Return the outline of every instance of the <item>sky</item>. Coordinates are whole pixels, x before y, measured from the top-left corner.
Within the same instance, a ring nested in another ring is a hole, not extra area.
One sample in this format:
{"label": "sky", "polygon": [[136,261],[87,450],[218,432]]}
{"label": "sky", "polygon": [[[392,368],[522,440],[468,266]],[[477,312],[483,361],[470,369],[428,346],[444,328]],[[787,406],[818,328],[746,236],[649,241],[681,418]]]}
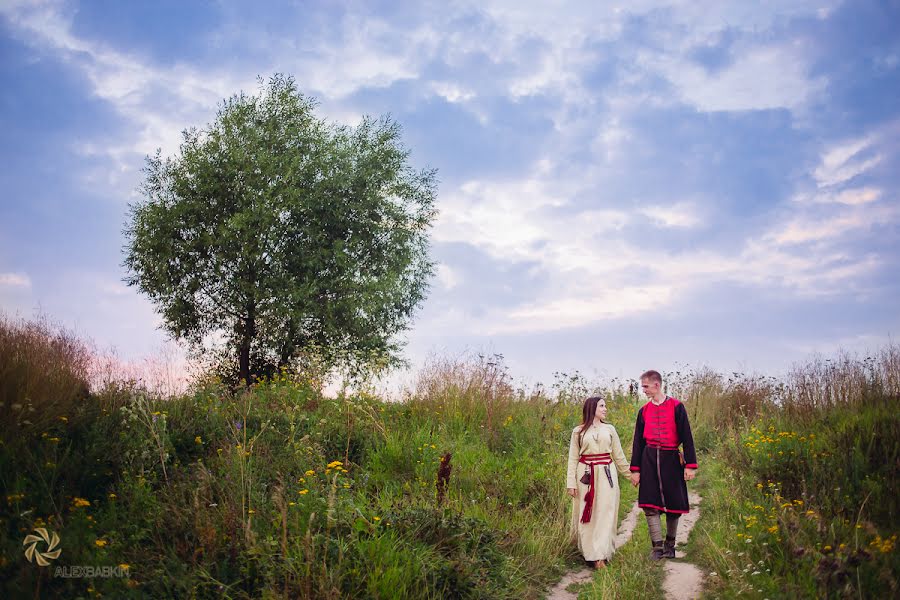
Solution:
{"label": "sky", "polygon": [[438,266],[427,299],[416,312],[404,339],[410,377],[431,358],[501,354],[516,382],[552,384],[557,373],[581,373],[590,378],[635,377],[648,368],[671,372],[682,366],[778,375],[816,353],[872,352],[897,339],[900,328],[900,1],[694,1],[265,2],[218,1],[90,2],[0,0],[0,311],[25,318],[40,312],[134,361],[167,346],[154,305],[123,281],[123,234],[129,203],[137,202],[147,154],[177,155],[182,129],[210,124],[221,101],[239,92],[258,93],[258,78],[286,72],[317,102],[320,117],[353,126],[365,115],[389,115],[400,124],[413,167],[438,169],[437,215],[431,233],[431,253]]}

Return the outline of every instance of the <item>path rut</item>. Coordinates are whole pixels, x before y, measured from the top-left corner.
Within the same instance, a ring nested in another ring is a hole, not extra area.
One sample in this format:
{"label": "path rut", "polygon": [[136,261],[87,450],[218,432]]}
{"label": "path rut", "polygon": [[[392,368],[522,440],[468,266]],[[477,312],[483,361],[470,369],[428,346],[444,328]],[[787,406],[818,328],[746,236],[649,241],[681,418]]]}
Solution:
{"label": "path rut", "polygon": [[[577,595],[566,590],[571,584],[590,582],[594,571],[586,567],[576,571],[571,571],[565,575],[550,591],[547,596],[547,600],[577,600]],[[636,525],[638,516],[643,513],[636,503],[620,524],[617,535],[614,541],[615,548],[618,549],[630,539]]]}
{"label": "path rut", "polygon": [[[699,597],[702,590],[704,575],[699,568],[688,562],[665,560],[665,571],[664,588],[665,598],[675,600],[691,600]],[[547,600],[577,600],[577,595],[565,589],[574,584],[586,583],[591,580],[594,571],[586,567],[579,570],[569,572],[551,589],[547,596]],[[697,493],[689,492],[691,511],[680,518],[679,529],[676,539],[676,544],[685,544],[690,533],[700,516],[699,505],[702,499]],[[621,523],[614,543],[617,550],[631,538],[639,516],[642,512],[636,503]],[[676,559],[684,558],[684,552],[676,549]]]}
{"label": "path rut", "polygon": [[[698,598],[702,591],[704,574],[696,565],[686,562],[667,560],[664,567],[665,571],[665,577],[663,585],[665,598],[673,600],[692,600]],[[691,531],[698,520],[700,515],[699,505],[702,499],[698,494],[690,491],[689,496],[691,511],[680,519],[676,540],[676,544],[685,544]],[[676,559],[682,558],[686,555],[676,548]]]}

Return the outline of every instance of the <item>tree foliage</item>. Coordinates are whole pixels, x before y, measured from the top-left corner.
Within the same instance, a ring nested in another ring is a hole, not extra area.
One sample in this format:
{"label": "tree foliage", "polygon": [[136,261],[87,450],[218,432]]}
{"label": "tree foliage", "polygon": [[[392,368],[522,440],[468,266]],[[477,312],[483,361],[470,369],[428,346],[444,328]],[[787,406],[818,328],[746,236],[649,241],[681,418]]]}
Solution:
{"label": "tree foliage", "polygon": [[222,104],[213,123],[202,130],[187,129],[175,158],[147,157],[141,200],[129,206],[124,265],[128,270],[127,284],[135,285],[155,303],[168,332],[200,354],[211,337],[220,339],[218,351],[231,358],[239,378],[246,381],[293,365],[314,347],[332,366],[376,359],[393,363],[399,360],[398,334],[408,327],[413,311],[425,297],[433,265],[428,256],[428,230],[435,215],[436,171],[411,169],[408,150],[402,145],[399,125],[388,117],[365,118],[355,128],[330,124],[315,116],[316,101],[298,92],[293,78],[278,74],[262,85],[259,95],[236,94]]}

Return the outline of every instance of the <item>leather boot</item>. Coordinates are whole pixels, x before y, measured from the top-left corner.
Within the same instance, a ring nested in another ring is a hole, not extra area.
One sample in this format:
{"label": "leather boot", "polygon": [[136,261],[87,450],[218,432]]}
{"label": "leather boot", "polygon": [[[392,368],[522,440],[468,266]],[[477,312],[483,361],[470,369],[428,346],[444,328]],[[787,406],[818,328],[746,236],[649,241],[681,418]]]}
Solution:
{"label": "leather boot", "polygon": [[662,559],[664,554],[663,543],[662,541],[658,542],[653,542],[652,550],[650,554],[650,559],[656,561]]}
{"label": "leather boot", "polygon": [[667,537],[664,544],[663,558],[675,558],[675,551],[676,541],[673,537],[671,539]]}

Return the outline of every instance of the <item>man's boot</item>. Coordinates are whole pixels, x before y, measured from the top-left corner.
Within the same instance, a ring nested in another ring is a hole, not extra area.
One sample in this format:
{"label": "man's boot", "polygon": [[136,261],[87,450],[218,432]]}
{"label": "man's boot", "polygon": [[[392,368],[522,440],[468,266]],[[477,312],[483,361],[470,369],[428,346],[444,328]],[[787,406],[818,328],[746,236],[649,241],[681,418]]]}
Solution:
{"label": "man's boot", "polygon": [[660,542],[653,542],[652,549],[650,555],[650,559],[656,561],[662,559],[664,555],[663,542],[659,541]]}
{"label": "man's boot", "polygon": [[669,538],[667,535],[664,545],[663,553],[662,558],[675,558],[675,548],[676,542],[675,538]]}

